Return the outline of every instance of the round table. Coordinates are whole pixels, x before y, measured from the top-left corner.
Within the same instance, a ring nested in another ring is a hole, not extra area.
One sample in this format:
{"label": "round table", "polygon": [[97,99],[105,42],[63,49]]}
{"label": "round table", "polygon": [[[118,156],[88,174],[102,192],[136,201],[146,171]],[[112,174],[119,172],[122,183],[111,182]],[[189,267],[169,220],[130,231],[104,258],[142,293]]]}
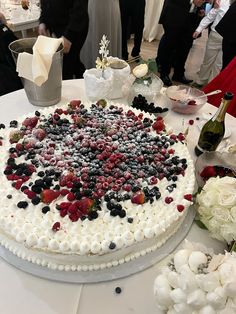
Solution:
{"label": "round table", "polygon": [[[10,265],[0,257],[0,273],[1,277],[0,286],[0,305],[1,313],[8,314],[22,313],[27,314],[86,314],[90,313],[103,314],[126,314],[130,313],[141,314],[146,313],[150,314],[158,312],[156,308],[155,301],[153,294],[153,283],[156,276],[158,268],[163,261],[143,271],[130,276],[112,281],[93,284],[73,284],[56,282],[44,279],[25,273]],[[23,89],[0,97],[0,123],[5,123],[8,125],[11,120],[15,119],[24,114],[35,111],[37,107],[30,104]],[[193,154],[193,149],[199,135],[199,129],[197,125],[200,120],[196,120],[196,116],[201,117],[203,114],[214,113],[217,108],[207,104],[196,115],[184,116],[170,111],[165,119],[168,124],[173,126],[176,131],[183,131],[189,126],[189,130],[187,141],[190,152]],[[69,80],[63,81],[62,90],[62,97],[61,102],[57,105],[64,104],[73,99],[80,99],[86,102],[86,98],[83,80]],[[206,246],[211,247],[218,253],[223,251],[225,245],[209,237],[209,233],[205,230],[200,229],[194,222],[187,236],[187,240],[204,243]],[[226,121],[226,126],[232,130],[235,124],[235,119],[231,116],[227,114]],[[232,143],[236,140],[236,134],[232,133],[230,139]],[[119,294],[115,293],[115,287],[120,287],[123,291]],[[189,119],[194,120],[194,125],[189,125]]]}

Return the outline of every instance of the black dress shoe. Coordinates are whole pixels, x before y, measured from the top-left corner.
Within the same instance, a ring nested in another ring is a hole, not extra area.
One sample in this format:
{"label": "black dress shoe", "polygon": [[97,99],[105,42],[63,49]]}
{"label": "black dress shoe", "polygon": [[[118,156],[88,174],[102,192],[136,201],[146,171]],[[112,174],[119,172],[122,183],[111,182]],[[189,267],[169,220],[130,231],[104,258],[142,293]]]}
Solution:
{"label": "black dress shoe", "polygon": [[178,83],[189,84],[193,82],[193,80],[187,79],[184,75],[181,77],[173,75],[172,79],[175,81],[180,82]]}
{"label": "black dress shoe", "polygon": [[172,86],[172,82],[168,75],[163,75],[165,76],[160,76],[161,80],[163,81],[164,85],[170,87],[168,86]]}

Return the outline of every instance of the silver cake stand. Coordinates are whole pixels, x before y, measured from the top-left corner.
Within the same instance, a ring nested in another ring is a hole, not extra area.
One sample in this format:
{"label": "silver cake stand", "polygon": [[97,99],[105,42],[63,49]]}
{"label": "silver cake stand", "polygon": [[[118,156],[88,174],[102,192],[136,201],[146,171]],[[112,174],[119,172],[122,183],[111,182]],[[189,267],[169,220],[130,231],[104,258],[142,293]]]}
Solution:
{"label": "silver cake stand", "polygon": [[0,246],[0,256],[11,265],[27,273],[29,273],[38,277],[55,281],[70,283],[96,283],[105,281],[109,281],[125,277],[142,271],[150,267],[159,262],[173,252],[177,247],[185,238],[191,227],[195,216],[195,211],[192,205],[189,209],[184,221],[179,229],[163,246],[154,251],[129,262],[107,269],[95,271],[62,271],[54,270],[23,260],[12,253],[4,247]]}

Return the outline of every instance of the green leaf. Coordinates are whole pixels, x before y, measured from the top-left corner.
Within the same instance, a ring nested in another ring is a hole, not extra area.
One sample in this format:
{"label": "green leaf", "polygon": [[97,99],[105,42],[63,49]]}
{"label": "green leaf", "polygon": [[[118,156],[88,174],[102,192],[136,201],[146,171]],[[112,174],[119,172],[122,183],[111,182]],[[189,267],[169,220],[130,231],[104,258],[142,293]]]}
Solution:
{"label": "green leaf", "polygon": [[157,73],[157,65],[155,59],[148,59],[147,63],[149,71],[155,73]]}
{"label": "green leaf", "polygon": [[205,226],[201,220],[197,219],[195,219],[195,223],[197,224],[199,228],[203,229],[208,230],[206,226]]}
{"label": "green leaf", "polygon": [[230,252],[236,252],[236,241],[233,241],[232,245],[230,249]]}

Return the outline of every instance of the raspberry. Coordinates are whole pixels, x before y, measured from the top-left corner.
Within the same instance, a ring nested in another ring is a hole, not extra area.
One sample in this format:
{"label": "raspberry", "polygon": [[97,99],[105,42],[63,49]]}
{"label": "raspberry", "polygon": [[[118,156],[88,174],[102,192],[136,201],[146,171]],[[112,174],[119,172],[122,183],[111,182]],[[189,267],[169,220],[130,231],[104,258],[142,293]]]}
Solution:
{"label": "raspberry", "polygon": [[165,199],[165,203],[167,204],[171,204],[169,203],[173,202],[173,198],[171,197],[166,197]]}
{"label": "raspberry", "polygon": [[180,213],[181,212],[183,211],[185,207],[182,205],[177,205],[177,209]]}
{"label": "raspberry", "polygon": [[189,125],[193,125],[194,124],[194,120],[191,119],[188,121]]}
{"label": "raspberry", "polygon": [[60,222],[55,222],[52,227],[52,230],[55,232],[59,231],[61,226],[60,227]]}
{"label": "raspberry", "polygon": [[192,194],[185,194],[184,197],[186,200],[191,201],[192,201],[193,197],[192,199]]}

